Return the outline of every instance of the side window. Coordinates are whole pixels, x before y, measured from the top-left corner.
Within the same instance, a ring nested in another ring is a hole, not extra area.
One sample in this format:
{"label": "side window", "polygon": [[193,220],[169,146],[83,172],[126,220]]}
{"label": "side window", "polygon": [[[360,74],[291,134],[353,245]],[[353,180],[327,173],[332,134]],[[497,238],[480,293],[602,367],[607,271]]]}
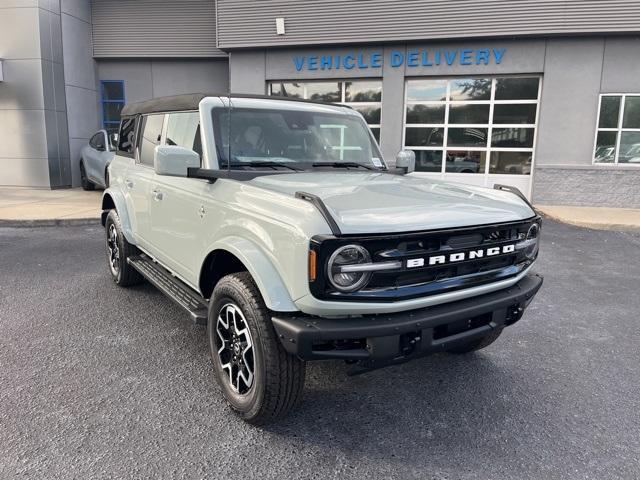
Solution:
{"label": "side window", "polygon": [[162,129],[164,118],[164,114],[159,114],[157,115],[149,115],[143,117],[142,132],[140,142],[140,163],[144,165],[154,167],[154,155],[155,147],[160,144]]}
{"label": "side window", "polygon": [[117,151],[121,155],[132,157],[134,153],[135,127],[136,127],[136,117],[129,117],[123,119],[121,123]]}
{"label": "side window", "polygon": [[97,149],[98,147],[98,141],[100,133],[100,131],[92,136],[89,142],[89,144],[92,148]]}
{"label": "side window", "polygon": [[101,151],[105,150],[105,142],[104,133],[102,132],[98,132],[93,138],[96,150],[101,150]]}
{"label": "side window", "polygon": [[166,140],[166,144],[169,145],[179,146],[193,150],[202,157],[202,148],[200,136],[199,117],[199,112],[181,112],[168,114]]}

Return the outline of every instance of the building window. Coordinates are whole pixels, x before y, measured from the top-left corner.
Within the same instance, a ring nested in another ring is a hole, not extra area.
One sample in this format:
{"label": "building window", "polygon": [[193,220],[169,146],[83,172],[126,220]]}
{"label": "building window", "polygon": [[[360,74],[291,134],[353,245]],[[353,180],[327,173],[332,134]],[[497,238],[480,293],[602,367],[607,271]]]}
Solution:
{"label": "building window", "polygon": [[120,113],[125,104],[124,81],[111,81],[101,81],[101,93],[102,115],[102,120],[103,128],[109,133],[117,133],[120,121]]}
{"label": "building window", "polygon": [[622,94],[612,95],[600,95],[598,123],[594,151],[594,163],[635,164],[640,166],[640,94]]}
{"label": "building window", "polygon": [[379,78],[374,80],[355,80],[333,81],[310,82],[284,81],[270,82],[268,86],[268,93],[271,95],[313,100],[318,101],[344,104],[350,106],[362,114],[378,142],[380,141],[382,82]]}
{"label": "building window", "polygon": [[405,113],[404,146],[416,153],[416,171],[446,173],[507,174],[530,175],[532,165],[540,87],[540,77],[511,77],[485,78],[425,79],[407,80],[405,91]]}

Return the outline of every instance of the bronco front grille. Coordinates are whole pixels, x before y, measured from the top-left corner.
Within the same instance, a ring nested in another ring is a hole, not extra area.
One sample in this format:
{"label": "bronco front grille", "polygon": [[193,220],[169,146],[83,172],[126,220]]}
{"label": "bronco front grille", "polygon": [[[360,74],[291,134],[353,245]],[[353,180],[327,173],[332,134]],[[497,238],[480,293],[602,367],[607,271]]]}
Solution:
{"label": "bronco front grille", "polygon": [[[359,237],[352,236],[340,237],[318,237],[313,239],[311,248],[315,249],[318,256],[318,264],[323,271],[310,286],[312,294],[318,298],[337,300],[359,300],[394,301],[407,299],[471,287],[493,282],[511,277],[522,271],[532,263],[516,245],[524,240],[531,223],[537,219],[504,224],[394,235]],[[355,292],[342,293],[331,290],[325,273],[328,257],[336,248],[347,243],[359,243],[369,250],[373,262],[400,261],[401,268],[374,273],[365,288]]]}

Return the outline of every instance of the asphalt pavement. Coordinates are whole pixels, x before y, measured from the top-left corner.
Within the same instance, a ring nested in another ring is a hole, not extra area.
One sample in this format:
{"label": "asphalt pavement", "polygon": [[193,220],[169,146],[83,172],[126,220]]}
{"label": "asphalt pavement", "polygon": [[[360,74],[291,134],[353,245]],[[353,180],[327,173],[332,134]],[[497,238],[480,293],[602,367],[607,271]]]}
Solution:
{"label": "asphalt pavement", "polygon": [[237,419],[226,407],[212,375],[204,327],[192,325],[186,315],[148,284],[129,289],[117,288],[108,277],[101,227],[0,228],[0,478],[211,478],[528,479],[640,479],[640,234],[587,230],[546,221],[544,226],[541,257],[536,270],[545,275],[545,285],[522,319],[486,350],[466,356],[441,354],[355,377],[346,376],[348,366],[338,362],[309,364],[304,404],[288,418],[267,428],[254,428]]}

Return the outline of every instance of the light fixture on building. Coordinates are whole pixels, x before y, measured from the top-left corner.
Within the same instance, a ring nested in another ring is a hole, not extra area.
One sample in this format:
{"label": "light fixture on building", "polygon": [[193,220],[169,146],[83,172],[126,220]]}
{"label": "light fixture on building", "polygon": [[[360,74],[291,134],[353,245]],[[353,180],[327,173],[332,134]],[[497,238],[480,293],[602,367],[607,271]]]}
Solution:
{"label": "light fixture on building", "polygon": [[276,31],[277,35],[284,35],[285,33],[285,21],[284,17],[276,17]]}

